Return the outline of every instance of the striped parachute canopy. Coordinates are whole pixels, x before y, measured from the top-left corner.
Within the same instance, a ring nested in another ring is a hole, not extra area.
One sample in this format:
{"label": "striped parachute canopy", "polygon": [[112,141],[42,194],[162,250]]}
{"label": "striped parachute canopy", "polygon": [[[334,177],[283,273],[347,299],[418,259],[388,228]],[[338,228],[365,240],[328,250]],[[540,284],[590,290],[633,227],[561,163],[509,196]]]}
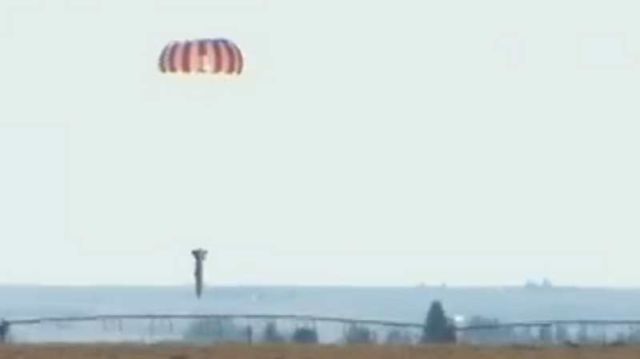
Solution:
{"label": "striped parachute canopy", "polygon": [[238,75],[242,73],[243,69],[243,56],[238,46],[229,40],[220,38],[218,39],[201,39],[177,42],[172,42],[165,46],[160,56],[159,63],[159,68],[162,73],[178,73],[189,74],[198,73],[205,74]]}

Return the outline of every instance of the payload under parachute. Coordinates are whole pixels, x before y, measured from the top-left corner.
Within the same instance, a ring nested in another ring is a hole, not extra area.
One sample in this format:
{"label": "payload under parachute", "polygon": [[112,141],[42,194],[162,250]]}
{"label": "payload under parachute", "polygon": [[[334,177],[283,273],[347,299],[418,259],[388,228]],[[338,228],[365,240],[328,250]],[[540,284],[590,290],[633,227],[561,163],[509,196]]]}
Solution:
{"label": "payload under parachute", "polygon": [[195,278],[195,283],[196,295],[199,299],[201,297],[203,288],[203,263],[206,258],[207,251],[203,249],[196,249],[191,252],[196,261],[195,266],[195,270],[194,274]]}

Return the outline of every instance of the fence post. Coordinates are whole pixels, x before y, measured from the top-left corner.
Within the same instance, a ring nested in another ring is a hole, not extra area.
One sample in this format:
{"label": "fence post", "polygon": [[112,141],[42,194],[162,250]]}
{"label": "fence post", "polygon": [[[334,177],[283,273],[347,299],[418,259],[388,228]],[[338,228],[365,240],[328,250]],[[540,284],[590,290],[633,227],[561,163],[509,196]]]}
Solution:
{"label": "fence post", "polygon": [[247,338],[247,344],[251,345],[253,342],[253,329],[250,323],[246,328]]}
{"label": "fence post", "polygon": [[552,324],[550,323],[545,323],[540,326],[539,331],[539,338],[540,342],[544,345],[548,345],[552,343]]}

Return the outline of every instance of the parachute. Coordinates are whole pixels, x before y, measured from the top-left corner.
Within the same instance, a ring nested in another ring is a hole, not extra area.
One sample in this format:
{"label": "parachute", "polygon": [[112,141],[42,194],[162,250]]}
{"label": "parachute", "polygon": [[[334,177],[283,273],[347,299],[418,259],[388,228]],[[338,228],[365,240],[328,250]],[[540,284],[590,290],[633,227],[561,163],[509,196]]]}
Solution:
{"label": "parachute", "polygon": [[230,40],[221,38],[215,39],[201,39],[171,42],[164,47],[159,59],[159,70],[164,73],[203,74],[226,75],[239,75],[243,72],[244,62],[243,55],[239,47]]}

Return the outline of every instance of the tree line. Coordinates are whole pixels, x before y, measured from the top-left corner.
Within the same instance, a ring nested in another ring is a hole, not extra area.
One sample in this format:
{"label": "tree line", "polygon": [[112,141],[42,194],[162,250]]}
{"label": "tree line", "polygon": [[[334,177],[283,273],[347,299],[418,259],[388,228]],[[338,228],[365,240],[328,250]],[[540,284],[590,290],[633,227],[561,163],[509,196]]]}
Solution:
{"label": "tree line", "polygon": [[[215,343],[251,343],[255,342],[266,343],[282,343],[315,344],[319,343],[319,337],[317,329],[312,325],[300,326],[291,331],[286,333],[280,330],[275,321],[268,322],[259,333],[255,333],[252,326],[238,326],[230,319],[203,319],[193,323],[184,334],[184,340],[189,341]],[[384,337],[380,338],[377,332],[364,325],[354,324],[348,325],[343,333],[342,342],[346,344],[369,344],[374,343],[397,344],[412,344],[417,341],[424,344],[447,343],[452,343],[456,341],[456,333],[454,323],[446,314],[440,301],[433,301],[424,320],[424,326],[420,337],[416,339],[411,332],[399,328],[388,331]]]}

